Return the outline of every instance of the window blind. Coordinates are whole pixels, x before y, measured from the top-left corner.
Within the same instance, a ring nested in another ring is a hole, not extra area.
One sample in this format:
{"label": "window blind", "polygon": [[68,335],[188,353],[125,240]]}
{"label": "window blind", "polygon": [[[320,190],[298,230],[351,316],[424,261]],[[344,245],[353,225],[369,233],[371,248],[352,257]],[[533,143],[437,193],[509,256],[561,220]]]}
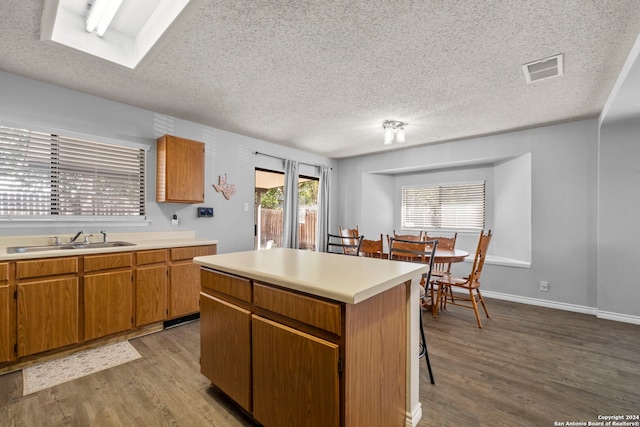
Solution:
{"label": "window blind", "polygon": [[485,182],[467,184],[453,185],[445,185],[418,187],[407,187],[402,189],[402,210],[401,227],[406,228],[433,228],[462,229],[484,229],[485,215]]}
{"label": "window blind", "polygon": [[56,215],[144,217],[146,209],[145,203],[146,197],[145,193],[146,153],[144,149],[109,144],[22,129],[0,126],[0,216],[46,217]]}

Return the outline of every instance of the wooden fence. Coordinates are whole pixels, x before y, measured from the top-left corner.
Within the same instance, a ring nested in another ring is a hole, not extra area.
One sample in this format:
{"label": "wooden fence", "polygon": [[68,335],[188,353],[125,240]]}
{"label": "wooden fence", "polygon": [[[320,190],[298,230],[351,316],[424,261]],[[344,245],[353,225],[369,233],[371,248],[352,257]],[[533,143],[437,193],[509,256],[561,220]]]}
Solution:
{"label": "wooden fence", "polygon": [[[266,244],[269,240],[273,241],[273,247],[282,247],[283,223],[283,209],[269,209],[261,208],[261,239],[260,246],[264,248]],[[316,246],[317,224],[317,210],[304,209],[304,223],[300,220],[299,231],[299,249],[315,250]]]}

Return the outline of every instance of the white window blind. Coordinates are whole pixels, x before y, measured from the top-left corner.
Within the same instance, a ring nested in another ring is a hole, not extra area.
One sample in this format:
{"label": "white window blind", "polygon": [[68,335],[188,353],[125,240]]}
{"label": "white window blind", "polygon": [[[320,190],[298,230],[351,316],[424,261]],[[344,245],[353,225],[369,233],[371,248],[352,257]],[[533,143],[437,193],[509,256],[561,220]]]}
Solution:
{"label": "white window blind", "polygon": [[146,153],[144,149],[109,144],[22,129],[0,126],[0,216],[48,217],[55,216],[112,216],[145,217],[145,191]]}
{"label": "white window blind", "polygon": [[407,187],[402,189],[402,210],[401,227],[406,228],[443,228],[460,230],[465,229],[484,229],[485,215],[485,182],[467,184],[418,187]]}

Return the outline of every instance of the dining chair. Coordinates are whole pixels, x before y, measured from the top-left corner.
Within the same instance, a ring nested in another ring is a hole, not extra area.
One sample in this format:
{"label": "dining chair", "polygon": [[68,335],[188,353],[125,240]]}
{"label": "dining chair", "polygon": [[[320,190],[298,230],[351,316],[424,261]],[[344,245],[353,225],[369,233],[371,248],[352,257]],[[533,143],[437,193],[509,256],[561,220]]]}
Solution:
{"label": "dining chair", "polygon": [[[339,234],[343,239],[347,245],[353,245],[357,243],[356,239],[360,236],[359,232],[357,224],[353,229],[339,227]],[[345,251],[349,251],[353,252],[353,250],[345,246]],[[350,255],[354,255],[354,253],[349,253]]]}
{"label": "dining chair", "polygon": [[358,256],[360,251],[361,243],[362,245],[363,236],[353,237],[346,239],[339,235],[329,233],[327,234],[326,253],[335,253],[347,255],[352,256]]}
{"label": "dining chair", "polygon": [[426,287],[431,281],[431,275],[435,258],[431,255],[436,251],[438,241],[424,241],[408,240],[391,237],[389,239],[389,252],[388,256],[390,260],[409,260],[413,262],[426,262],[429,268],[428,272],[423,274],[421,280],[420,284],[424,291],[420,295],[420,317],[419,321],[420,335],[420,347],[419,358],[425,357],[428,369],[431,384],[435,384],[434,378],[428,354],[426,338],[424,331],[422,312],[422,307],[428,305],[427,299],[431,298],[431,304],[433,304],[433,292],[428,292]]}
{"label": "dining chair", "polygon": [[[450,273],[452,262],[434,262],[432,277],[432,281],[428,284],[430,292],[436,292],[438,285],[436,279]],[[438,240],[438,249],[454,250],[457,238],[457,231],[452,237],[432,236],[428,235],[428,232],[425,232],[425,240]],[[437,316],[438,305],[433,304],[433,308],[434,316]],[[453,300],[454,296],[450,287],[448,290],[450,298]]]}
{"label": "dining chair", "polygon": [[[479,316],[478,303],[482,305],[487,318],[490,318],[485,302],[480,292],[480,279],[487,253],[488,248],[492,235],[490,230],[485,234],[483,229],[480,234],[472,268],[470,273],[467,277],[459,278],[454,276],[449,273],[435,279],[438,288],[436,300],[437,304],[445,309],[449,304],[473,309],[476,317],[479,329],[483,327]],[[459,293],[453,298],[453,288],[459,288],[467,290],[469,294],[468,297]],[[437,317],[437,310],[434,315]]]}
{"label": "dining chair", "polygon": [[383,237],[380,233],[380,239],[378,240],[363,239],[360,250],[360,255],[366,257],[378,258],[382,258],[384,254],[383,245]]}

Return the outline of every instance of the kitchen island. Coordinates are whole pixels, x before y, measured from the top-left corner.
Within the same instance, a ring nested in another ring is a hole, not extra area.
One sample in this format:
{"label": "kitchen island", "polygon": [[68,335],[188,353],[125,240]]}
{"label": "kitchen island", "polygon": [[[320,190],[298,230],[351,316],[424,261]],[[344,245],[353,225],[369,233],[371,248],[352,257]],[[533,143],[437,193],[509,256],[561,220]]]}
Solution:
{"label": "kitchen island", "polygon": [[411,286],[428,267],[420,264],[278,248],[269,250],[232,253],[193,258],[201,267],[201,371],[218,388],[228,395],[243,409],[263,425],[350,426],[403,426],[412,424],[415,413],[411,373],[414,368],[413,334],[412,313],[419,306]]}

